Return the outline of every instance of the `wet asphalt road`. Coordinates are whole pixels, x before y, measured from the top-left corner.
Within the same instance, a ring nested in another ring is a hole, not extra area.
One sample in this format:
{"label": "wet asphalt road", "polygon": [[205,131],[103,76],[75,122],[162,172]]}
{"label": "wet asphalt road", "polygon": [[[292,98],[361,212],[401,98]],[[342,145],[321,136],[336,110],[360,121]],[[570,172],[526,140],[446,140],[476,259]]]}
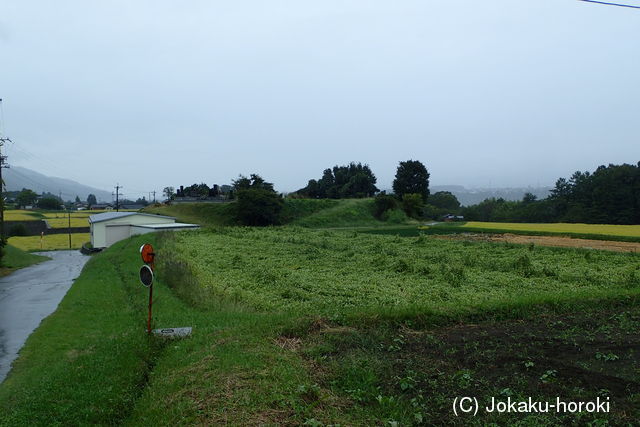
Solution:
{"label": "wet asphalt road", "polygon": [[0,278],[0,383],[4,380],[10,369],[11,364],[17,356],[19,351],[32,331],[36,329],[42,320],[54,311],[70,287],[74,279],[78,277],[84,265],[90,257],[83,255],[78,251],[52,251],[36,253],[53,259],[16,271],[8,276]]}

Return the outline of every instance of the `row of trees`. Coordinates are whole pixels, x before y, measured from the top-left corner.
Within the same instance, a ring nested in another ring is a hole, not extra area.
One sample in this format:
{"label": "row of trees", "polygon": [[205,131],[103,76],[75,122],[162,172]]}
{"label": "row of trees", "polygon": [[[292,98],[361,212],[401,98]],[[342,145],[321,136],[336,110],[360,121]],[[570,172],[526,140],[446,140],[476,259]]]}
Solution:
{"label": "row of trees", "polygon": [[202,198],[200,199],[209,198],[215,198],[223,196],[229,196],[232,187],[228,185],[219,186],[217,183],[210,187],[205,183],[201,183],[199,184],[195,183],[186,187],[181,185],[177,190],[173,187],[165,187],[163,190],[164,197],[168,200],[172,200],[177,197]]}
{"label": "row of trees", "polygon": [[[419,219],[439,219],[445,214],[463,215],[467,220],[530,222],[571,222],[629,224],[640,224],[640,162],[636,165],[629,164],[601,166],[593,172],[576,172],[569,179],[559,178],[549,197],[540,201],[532,193],[527,193],[520,202],[491,198],[473,206],[461,207],[456,197],[450,192],[429,193],[429,174],[426,167],[419,161],[410,160],[399,163],[393,183],[393,194],[380,193],[375,185],[376,178],[369,166],[353,162],[345,166],[336,166],[325,170],[320,180],[310,180],[305,187],[291,195],[295,197],[324,198],[347,198],[370,197],[377,193],[375,201],[375,216],[385,219],[393,212],[403,211],[407,216]],[[239,222],[246,225],[258,225],[277,224],[283,204],[282,196],[276,193],[272,183],[267,182],[258,175],[253,174],[248,177],[241,176],[233,182],[231,191],[237,195],[236,215]]]}
{"label": "row of trees", "polygon": [[64,203],[62,199],[50,193],[44,193],[40,195],[30,189],[23,188],[15,197],[15,202],[18,207],[33,206],[37,206],[38,208],[50,210],[60,210]]}
{"label": "row of trees", "polygon": [[319,180],[309,180],[307,186],[295,192],[303,197],[316,198],[331,198],[335,199],[344,198],[356,198],[371,197],[380,190],[375,186],[376,178],[368,165],[359,163],[352,162],[345,166],[335,166],[331,169],[325,169],[322,176]]}

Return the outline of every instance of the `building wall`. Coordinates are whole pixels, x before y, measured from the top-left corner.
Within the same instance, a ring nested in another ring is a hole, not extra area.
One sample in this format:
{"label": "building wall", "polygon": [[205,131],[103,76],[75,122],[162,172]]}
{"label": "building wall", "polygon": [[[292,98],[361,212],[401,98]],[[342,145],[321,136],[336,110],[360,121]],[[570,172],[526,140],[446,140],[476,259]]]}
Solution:
{"label": "building wall", "polygon": [[93,247],[96,248],[106,247],[105,222],[94,223],[90,224],[91,242]]}
{"label": "building wall", "polygon": [[108,247],[119,241],[130,237],[130,233],[131,227],[129,224],[107,224],[106,229],[106,247]]}
{"label": "building wall", "polygon": [[131,215],[91,224],[90,230],[91,236],[91,242],[94,248],[102,248],[111,246],[114,243],[125,238],[127,238],[131,235],[131,226],[149,224],[157,224],[174,223],[175,219],[162,217],[151,215]]}

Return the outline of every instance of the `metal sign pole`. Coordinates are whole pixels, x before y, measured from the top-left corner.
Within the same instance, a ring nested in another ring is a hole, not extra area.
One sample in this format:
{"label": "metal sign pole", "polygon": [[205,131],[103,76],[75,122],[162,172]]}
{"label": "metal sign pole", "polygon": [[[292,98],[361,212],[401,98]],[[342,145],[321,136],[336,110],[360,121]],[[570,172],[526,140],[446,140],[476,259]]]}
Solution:
{"label": "metal sign pole", "polygon": [[[148,312],[147,331],[150,336],[152,332],[151,325],[152,312],[153,292],[153,282],[149,287],[149,295]],[[151,261],[150,266],[152,273],[154,270],[154,263],[152,262]]]}
{"label": "metal sign pole", "polygon": [[149,297],[148,312],[147,327],[147,331],[150,336],[152,331],[151,327],[152,309],[153,288],[153,285],[152,283],[149,287]]}
{"label": "metal sign pole", "polygon": [[149,288],[148,319],[147,317],[147,333],[150,335],[155,334],[153,335],[164,337],[183,338],[191,335],[192,327],[168,328],[152,330],[151,327],[153,295],[154,267],[155,252],[150,244],[145,244],[140,247],[140,252],[142,259],[145,264],[140,268],[140,280],[143,285]]}
{"label": "metal sign pole", "polygon": [[150,244],[144,244],[140,249],[141,256],[144,263],[140,271],[140,275],[141,281],[145,286],[149,287],[149,299],[148,308],[147,331],[150,336],[152,332],[151,325],[152,313],[153,291],[154,261],[155,255],[153,248]]}

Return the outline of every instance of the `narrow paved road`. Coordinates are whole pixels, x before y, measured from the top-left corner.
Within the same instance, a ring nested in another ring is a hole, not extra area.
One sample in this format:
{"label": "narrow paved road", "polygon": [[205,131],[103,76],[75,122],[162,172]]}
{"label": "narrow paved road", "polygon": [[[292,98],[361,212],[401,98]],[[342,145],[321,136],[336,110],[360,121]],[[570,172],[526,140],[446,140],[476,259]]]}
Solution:
{"label": "narrow paved road", "polygon": [[85,263],[90,257],[83,255],[78,251],[52,251],[37,253],[53,259],[19,270],[5,277],[0,279],[0,383],[4,380],[10,369],[11,364],[17,356],[19,351],[32,331],[36,329],[42,320],[54,311],[72,284],[74,279],[78,277]]}

